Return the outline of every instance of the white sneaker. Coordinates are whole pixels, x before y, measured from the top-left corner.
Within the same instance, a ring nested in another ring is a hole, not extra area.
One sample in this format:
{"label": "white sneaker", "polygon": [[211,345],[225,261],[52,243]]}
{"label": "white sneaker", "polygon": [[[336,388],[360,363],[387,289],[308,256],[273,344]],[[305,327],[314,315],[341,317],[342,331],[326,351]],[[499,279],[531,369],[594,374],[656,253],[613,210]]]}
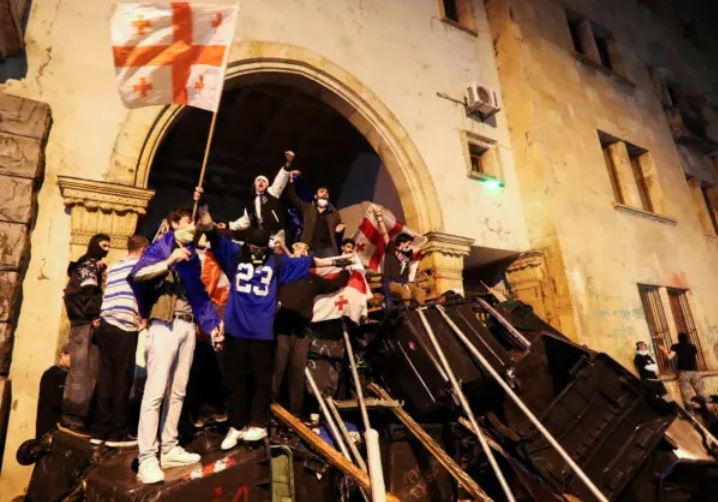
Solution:
{"label": "white sneaker", "polygon": [[246,429],[238,430],[234,427],[230,427],[226,436],[221,444],[221,449],[226,451],[234,448],[237,444],[239,439],[242,439]]}
{"label": "white sneaker", "polygon": [[141,462],[138,469],[137,479],[144,484],[152,484],[159,483],[164,481],[164,474],[160,467],[159,463],[156,457],[151,457]]}
{"label": "white sneaker", "polygon": [[161,454],[161,458],[160,465],[163,467],[171,467],[188,465],[200,462],[201,458],[199,454],[187,452],[185,449],[180,446],[175,446],[167,453]]}
{"label": "white sneaker", "polygon": [[242,437],[243,441],[252,442],[261,440],[267,437],[267,429],[260,427],[251,426],[247,428]]}

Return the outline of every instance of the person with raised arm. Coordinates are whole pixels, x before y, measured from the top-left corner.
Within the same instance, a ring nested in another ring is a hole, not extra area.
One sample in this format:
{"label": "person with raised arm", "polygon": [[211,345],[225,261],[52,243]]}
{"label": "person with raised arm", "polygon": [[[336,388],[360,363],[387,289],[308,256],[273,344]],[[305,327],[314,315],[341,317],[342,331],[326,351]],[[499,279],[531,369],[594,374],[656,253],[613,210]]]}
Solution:
{"label": "person with raised arm", "polygon": [[[242,245],[218,233],[207,206],[199,207],[199,229],[205,232],[214,254],[223,270],[230,280],[231,287],[225,317],[226,334],[222,348],[224,360],[225,381],[229,392],[229,418],[230,428],[220,447],[225,450],[233,448],[240,439],[249,442],[263,440],[267,435],[267,426],[269,422],[274,361],[274,323],[277,310],[278,286],[304,278],[310,273],[310,266],[333,266],[349,264],[339,260],[315,258],[308,256],[291,257],[283,254],[275,254],[269,246],[269,231],[259,226],[249,229]],[[199,200],[203,192],[198,188],[195,192],[195,200]]]}
{"label": "person with raised arm", "polygon": [[295,155],[293,151],[289,150],[284,152],[285,160],[284,165],[280,168],[271,184],[267,176],[260,175],[255,178],[252,189],[253,197],[250,204],[246,206],[241,217],[228,223],[229,230],[236,231],[246,230],[252,227],[259,227],[267,229],[270,234],[272,242],[276,239],[284,240],[285,226],[285,216],[281,198],[283,192],[292,176],[300,175],[299,171],[290,171]]}

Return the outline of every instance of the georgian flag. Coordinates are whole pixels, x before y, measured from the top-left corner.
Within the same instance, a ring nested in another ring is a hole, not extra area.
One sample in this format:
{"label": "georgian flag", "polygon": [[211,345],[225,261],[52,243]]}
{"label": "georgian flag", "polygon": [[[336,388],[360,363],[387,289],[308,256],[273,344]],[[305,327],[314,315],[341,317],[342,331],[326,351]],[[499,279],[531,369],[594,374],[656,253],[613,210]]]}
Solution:
{"label": "georgian flag", "polygon": [[[350,268],[350,277],[345,287],[331,294],[317,296],[314,302],[312,322],[318,322],[346,317],[357,323],[368,314],[367,300],[372,296],[370,289],[365,277],[365,270],[358,256],[355,255],[354,261]],[[312,271],[324,277],[330,278],[339,274],[342,269],[337,267],[323,267]]]}
{"label": "georgian flag", "polygon": [[[392,212],[385,208],[377,205],[370,204],[353,238],[356,243],[355,251],[365,266],[372,271],[379,272],[383,271],[383,266],[386,244],[375,214],[375,209],[381,212],[387,232],[392,240],[401,233],[406,233],[414,238],[412,245],[419,248],[428,242],[427,238],[413,231],[398,220]],[[418,266],[419,256],[415,256],[411,264],[414,269]],[[412,270],[410,276],[414,276],[417,270]]]}
{"label": "georgian flag", "polygon": [[238,9],[238,5],[218,5],[183,2],[136,2],[118,4],[114,8],[111,18],[112,47],[118,88],[123,102],[127,108],[166,104],[183,104],[214,112],[218,109],[223,87],[230,46],[234,36]]}

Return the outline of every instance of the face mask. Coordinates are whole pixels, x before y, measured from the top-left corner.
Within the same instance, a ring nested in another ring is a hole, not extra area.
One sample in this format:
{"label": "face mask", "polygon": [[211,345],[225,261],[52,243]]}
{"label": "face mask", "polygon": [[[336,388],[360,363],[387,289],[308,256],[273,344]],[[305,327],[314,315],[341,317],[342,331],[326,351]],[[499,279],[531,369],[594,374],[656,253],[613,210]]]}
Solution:
{"label": "face mask", "polygon": [[189,244],[193,242],[196,232],[196,228],[194,223],[180,229],[175,230],[174,233],[175,238],[179,243],[184,244]]}
{"label": "face mask", "polygon": [[320,208],[324,208],[328,206],[328,201],[327,199],[319,198],[321,199],[317,199],[317,204]]}
{"label": "face mask", "polygon": [[268,248],[261,247],[250,244],[248,246],[250,254],[250,258],[253,265],[257,266],[258,265],[264,264],[268,253]]}

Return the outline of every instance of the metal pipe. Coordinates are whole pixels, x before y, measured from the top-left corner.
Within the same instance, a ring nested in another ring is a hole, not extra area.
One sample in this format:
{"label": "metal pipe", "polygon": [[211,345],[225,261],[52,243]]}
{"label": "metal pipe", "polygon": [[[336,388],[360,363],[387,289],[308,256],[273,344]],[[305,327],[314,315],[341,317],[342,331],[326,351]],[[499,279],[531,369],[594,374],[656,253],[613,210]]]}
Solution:
{"label": "metal pipe", "polygon": [[477,297],[475,300],[492,316],[508,331],[526,348],[529,348],[531,345],[530,341],[527,339],[510,323],[495,309],[484,299]]}
{"label": "metal pipe", "polygon": [[371,494],[373,502],[386,502],[386,492],[380,453],[379,436],[371,427],[361,384],[350,338],[344,321],[342,321],[343,336],[346,348],[359,405],[365,429],[365,435],[370,483],[371,481]]}
{"label": "metal pipe", "polygon": [[470,407],[467,399],[438,341],[424,313],[424,308],[416,309],[420,319],[437,353],[446,373],[447,373],[455,393],[465,413],[476,433],[483,451],[487,458],[491,467],[497,478],[508,501],[515,502],[513,494],[500,468],[486,439],[479,428],[474,414]]}
{"label": "metal pipe", "polygon": [[338,426],[338,428],[347,444],[351,453],[354,458],[355,462],[364,472],[369,472],[366,464],[358,449],[354,443],[349,437],[349,433],[339,412],[333,399],[331,398],[326,398],[326,402]]}
{"label": "metal pipe", "polygon": [[313,394],[319,403],[320,408],[331,433],[339,447],[339,449],[344,456],[351,461],[351,457],[347,448],[342,439],[342,437],[335,424],[325,402],[324,398],[318,388],[309,368],[305,368],[305,374]]}
{"label": "metal pipe", "polygon": [[599,501],[604,502],[608,502],[608,500],[581,468],[574,461],[553,436],[541,423],[535,415],[523,402],[518,396],[467,338],[446,313],[442,306],[437,306],[438,310],[455,333],[488,373],[491,375],[538,430],[588,488]]}

